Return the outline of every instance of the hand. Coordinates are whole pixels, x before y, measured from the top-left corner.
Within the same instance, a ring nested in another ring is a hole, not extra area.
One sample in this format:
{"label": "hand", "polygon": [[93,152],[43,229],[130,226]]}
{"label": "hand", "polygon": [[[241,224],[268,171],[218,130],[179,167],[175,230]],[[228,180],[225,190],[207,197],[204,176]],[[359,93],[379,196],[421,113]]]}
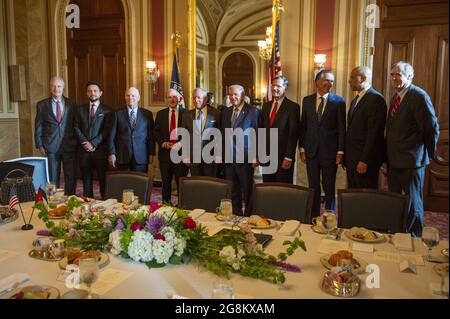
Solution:
{"label": "hand", "polygon": [[39,149],[40,153],[44,156],[46,156],[46,152],[44,147],[40,147]]}
{"label": "hand", "polygon": [[215,163],[217,164],[221,164],[222,162],[222,157],[220,156],[215,156]]}
{"label": "hand", "polygon": [[305,163],[306,163],[306,156],[305,152],[300,152],[300,157],[302,162]]}
{"label": "hand", "polygon": [[336,165],[342,164],[343,162],[343,154],[337,154],[336,157]]}
{"label": "hand", "polygon": [[170,149],[174,146],[174,143],[168,142],[164,142],[162,145],[162,147],[169,150]]}
{"label": "hand", "polygon": [[109,155],[108,158],[109,165],[113,168],[116,168],[116,156],[114,155]]}
{"label": "hand", "polygon": [[189,167],[190,166],[190,162],[189,158],[184,158],[182,161],[185,165]]}
{"label": "hand", "polygon": [[292,164],[292,161],[290,160],[284,159],[282,163],[282,169],[286,169],[286,170],[291,168]]}
{"label": "hand", "polygon": [[361,161],[359,161],[357,165],[356,170],[359,174],[365,174],[367,171],[367,166],[369,166],[365,163]]}
{"label": "hand", "polygon": [[94,151],[94,147],[93,147],[92,143],[89,142],[89,141],[86,141],[82,142],[82,145],[85,151],[89,152],[93,152]]}
{"label": "hand", "polygon": [[176,150],[174,151],[179,151],[181,148],[181,143],[178,142],[174,144],[173,143],[172,148]]}
{"label": "hand", "polygon": [[259,161],[258,160],[254,160],[252,164],[253,169],[254,169],[260,165]]}

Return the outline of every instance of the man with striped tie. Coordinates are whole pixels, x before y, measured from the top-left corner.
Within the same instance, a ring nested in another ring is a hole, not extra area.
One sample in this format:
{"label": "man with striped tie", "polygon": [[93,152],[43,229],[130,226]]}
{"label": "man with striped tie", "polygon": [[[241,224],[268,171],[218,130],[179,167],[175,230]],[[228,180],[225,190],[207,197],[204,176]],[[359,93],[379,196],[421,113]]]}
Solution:
{"label": "man with striped tie", "polygon": [[408,229],[414,236],[421,236],[423,225],[424,208],[423,203],[423,191],[425,168],[434,156],[439,135],[439,127],[431,99],[424,90],[412,84],[414,76],[414,69],[409,63],[401,61],[394,64],[391,69],[391,83],[395,93],[391,100],[386,125],[386,135],[389,191],[406,194],[410,196],[409,214],[407,223]]}

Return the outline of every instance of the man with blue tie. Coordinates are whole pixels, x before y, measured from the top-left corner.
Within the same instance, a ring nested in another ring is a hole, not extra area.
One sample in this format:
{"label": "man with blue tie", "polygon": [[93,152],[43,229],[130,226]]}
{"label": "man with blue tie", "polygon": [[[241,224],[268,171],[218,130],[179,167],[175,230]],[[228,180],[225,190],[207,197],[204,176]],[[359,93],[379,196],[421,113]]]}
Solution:
{"label": "man with blue tie", "polygon": [[412,84],[414,76],[414,69],[409,63],[401,61],[394,64],[391,69],[391,83],[396,94],[391,98],[386,127],[386,136],[389,191],[409,195],[410,200],[407,224],[408,231],[415,236],[421,236],[424,222],[423,190],[426,165],[430,164],[430,159],[434,157],[439,136],[439,127],[433,104],[428,94],[422,89]]}
{"label": "man with blue tie", "polygon": [[302,161],[306,163],[309,187],[314,189],[314,195],[312,211],[312,218],[320,215],[321,185],[320,180],[322,175],[322,184],[325,194],[325,209],[335,209],[335,186],[337,166],[343,163],[345,134],[346,128],[346,113],[345,102],[343,98],[330,92],[334,82],[334,76],[331,70],[323,69],[316,75],[315,82],[317,92],[304,98],[302,111],[300,141],[300,156]]}
{"label": "man with blue tie", "polygon": [[58,77],[53,77],[50,82],[51,97],[43,100],[37,103],[37,110],[35,120],[35,145],[40,151],[42,155],[48,158],[49,173],[50,181],[60,188],[60,179],[61,163],[63,164],[64,178],[64,190],[66,195],[71,195],[75,194],[76,188],[76,159],[77,141],[74,128],[74,124],[77,111],[77,105],[67,98],[63,96],[63,91],[65,86],[63,78]]}
{"label": "man with blue tie", "polygon": [[148,169],[148,164],[153,162],[153,157],[155,154],[155,147],[153,131],[154,122],[152,112],[138,106],[140,99],[140,95],[138,89],[134,87],[130,87],[125,94],[125,99],[127,106],[116,111],[113,119],[111,133],[109,141],[109,154],[108,161],[111,166],[120,170],[129,170],[147,173]]}

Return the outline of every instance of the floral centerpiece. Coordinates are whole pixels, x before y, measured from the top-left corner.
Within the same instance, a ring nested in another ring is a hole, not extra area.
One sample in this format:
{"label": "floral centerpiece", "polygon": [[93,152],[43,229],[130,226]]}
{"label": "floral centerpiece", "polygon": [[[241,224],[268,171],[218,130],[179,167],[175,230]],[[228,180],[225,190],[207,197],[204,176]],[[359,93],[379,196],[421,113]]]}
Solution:
{"label": "floral centerpiece", "polygon": [[241,275],[282,284],[286,281],[284,274],[285,270],[300,272],[300,267],[286,263],[286,259],[299,247],[306,251],[305,243],[299,238],[301,234],[292,241],[285,241],[286,251],[279,253],[277,257],[266,254],[256,240],[248,224],[244,223],[239,224],[234,230],[209,236],[206,228],[192,219],[186,211],[172,207],[153,204],[149,207],[144,206],[136,210],[114,209],[108,212],[98,212],[94,209],[87,213],[83,212],[80,208],[83,201],[75,197],[70,197],[68,203],[66,218],[57,225],[48,220],[48,215],[45,205],[37,202],[36,207],[40,210],[39,217],[45,221],[50,233],[54,236],[65,239],[69,246],[78,246],[85,250],[96,250],[109,249],[112,254],[138,262],[145,263],[149,268],[162,267],[168,264],[178,264],[191,262],[205,268],[222,277],[229,277],[230,273],[237,273]]}

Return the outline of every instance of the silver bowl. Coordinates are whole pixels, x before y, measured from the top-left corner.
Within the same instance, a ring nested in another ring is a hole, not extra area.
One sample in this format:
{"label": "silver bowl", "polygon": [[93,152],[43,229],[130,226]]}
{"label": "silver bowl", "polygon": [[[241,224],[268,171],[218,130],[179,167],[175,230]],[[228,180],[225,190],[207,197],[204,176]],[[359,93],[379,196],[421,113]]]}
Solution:
{"label": "silver bowl", "polygon": [[339,297],[352,297],[356,296],[359,292],[360,288],[360,279],[355,275],[349,278],[345,283],[336,281],[333,277],[331,271],[327,271],[324,275],[321,282],[321,289],[325,292],[331,295]]}

